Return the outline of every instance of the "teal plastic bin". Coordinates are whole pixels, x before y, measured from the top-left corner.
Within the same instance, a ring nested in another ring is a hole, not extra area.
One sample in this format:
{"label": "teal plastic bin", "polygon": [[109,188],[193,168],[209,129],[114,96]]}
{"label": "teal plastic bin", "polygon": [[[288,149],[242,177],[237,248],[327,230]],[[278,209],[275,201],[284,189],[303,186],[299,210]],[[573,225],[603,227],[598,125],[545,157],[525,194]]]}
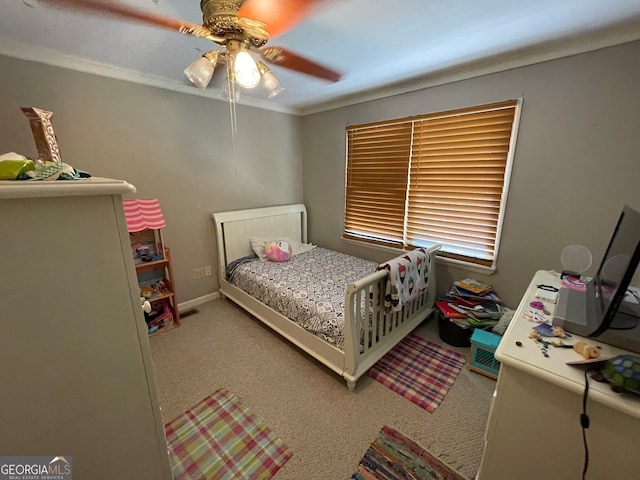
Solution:
{"label": "teal plastic bin", "polygon": [[479,329],[474,329],[470,339],[471,347],[470,357],[467,365],[469,369],[490,377],[496,379],[499,373],[500,366],[500,362],[495,359],[494,353],[502,338],[501,336]]}

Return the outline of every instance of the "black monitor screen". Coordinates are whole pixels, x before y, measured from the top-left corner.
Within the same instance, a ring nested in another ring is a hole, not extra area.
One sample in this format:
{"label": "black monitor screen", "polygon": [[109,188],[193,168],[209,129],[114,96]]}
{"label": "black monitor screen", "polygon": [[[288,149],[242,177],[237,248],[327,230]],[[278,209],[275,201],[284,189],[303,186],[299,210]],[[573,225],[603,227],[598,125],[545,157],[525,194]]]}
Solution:
{"label": "black monitor screen", "polygon": [[588,289],[595,298],[591,303],[593,307],[593,312],[596,316],[598,328],[591,336],[599,335],[609,328],[632,328],[639,322],[633,309],[625,311],[621,303],[634,276],[640,259],[640,214],[626,205],[621,214],[611,239],[592,284],[593,289]]}

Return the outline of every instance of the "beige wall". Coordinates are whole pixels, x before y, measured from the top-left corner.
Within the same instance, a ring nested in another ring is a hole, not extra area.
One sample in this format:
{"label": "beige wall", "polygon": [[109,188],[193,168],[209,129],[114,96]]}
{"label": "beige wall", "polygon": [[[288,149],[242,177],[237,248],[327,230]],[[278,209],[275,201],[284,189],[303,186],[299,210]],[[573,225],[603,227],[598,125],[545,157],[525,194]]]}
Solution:
{"label": "beige wall", "polygon": [[516,307],[534,272],[539,269],[561,269],[560,252],[564,246],[574,243],[584,244],[592,251],[595,265],[602,255],[624,203],[640,210],[640,41],[576,56],[459,82],[307,116],[303,118],[304,200],[309,210],[309,235],[312,241],[342,251],[382,261],[392,256],[386,252],[348,244],[341,240],[343,222],[345,167],[345,126],[523,97],[524,101],[496,274],[489,276],[439,264],[439,292],[445,291],[453,280],[466,276],[490,281],[509,306]]}
{"label": "beige wall", "polygon": [[[159,199],[167,224],[164,234],[165,242],[172,250],[178,302],[183,302],[217,291],[215,234],[210,212],[302,202],[301,121],[299,117],[241,106],[237,110],[238,132],[235,153],[231,139],[229,107],[227,103],[0,56],[0,153],[14,151],[29,157],[36,157],[36,150],[27,119],[20,110],[19,106],[34,106],[55,112],[52,119],[64,161],[93,175],[127,180],[138,188],[137,198],[155,197]],[[212,265],[214,275],[197,280],[192,279],[192,269]],[[42,244],[45,249],[47,232],[42,232]],[[86,261],[91,259],[68,259]]]}
{"label": "beige wall", "polygon": [[93,174],[128,180],[138,188],[138,197],[159,197],[168,225],[164,232],[166,243],[172,248],[179,302],[187,301],[218,290],[216,276],[193,281],[192,269],[207,265],[216,268],[214,231],[209,212],[305,201],[309,210],[309,231],[312,242],[380,261],[390,257],[389,253],[345,243],[341,240],[343,210],[345,155],[344,126],[354,124],[491,102],[523,96],[524,103],[496,275],[488,276],[440,265],[439,288],[441,292],[455,279],[469,275],[490,281],[514,308],[536,269],[561,267],[558,256],[565,245],[579,242],[591,248],[596,261],[602,254],[623,203],[640,209],[640,93],[640,41],[586,54],[432,88],[300,118],[243,106],[238,107],[238,136],[235,152],[232,144],[228,107],[225,103],[0,56],[0,152],[15,151],[32,157],[36,151],[27,121],[18,107],[35,106],[54,111],[53,121],[64,161]]}

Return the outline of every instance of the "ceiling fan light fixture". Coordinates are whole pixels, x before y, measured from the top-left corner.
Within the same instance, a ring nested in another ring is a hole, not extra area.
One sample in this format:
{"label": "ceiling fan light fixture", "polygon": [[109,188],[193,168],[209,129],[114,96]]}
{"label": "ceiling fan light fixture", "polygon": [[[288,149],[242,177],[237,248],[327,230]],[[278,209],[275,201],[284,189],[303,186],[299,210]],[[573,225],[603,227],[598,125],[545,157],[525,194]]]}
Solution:
{"label": "ceiling fan light fixture", "polygon": [[189,65],[184,71],[185,76],[196,86],[202,89],[206,89],[210,82],[217,64],[219,55],[217,51],[211,51],[206,53],[201,57]]}
{"label": "ceiling fan light fixture", "polygon": [[256,87],[260,83],[261,75],[256,62],[252,55],[245,50],[240,50],[235,55],[234,61],[233,61],[235,81],[242,87],[249,89]]}
{"label": "ceiling fan light fixture", "polygon": [[272,98],[282,92],[284,89],[278,79],[263,62],[258,62],[258,68],[262,76],[263,86],[267,92],[268,98]]}

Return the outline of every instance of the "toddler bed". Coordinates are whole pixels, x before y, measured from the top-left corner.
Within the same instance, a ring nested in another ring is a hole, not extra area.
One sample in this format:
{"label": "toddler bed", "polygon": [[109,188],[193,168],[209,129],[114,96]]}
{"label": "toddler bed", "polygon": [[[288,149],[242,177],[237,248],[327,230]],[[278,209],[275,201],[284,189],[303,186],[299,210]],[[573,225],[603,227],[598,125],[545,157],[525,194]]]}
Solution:
{"label": "toddler bed", "polygon": [[[233,301],[284,337],[343,377],[350,390],[354,390],[357,381],[368,369],[433,312],[435,298],[435,254],[439,245],[425,250],[431,258],[427,284],[420,294],[394,311],[384,300],[390,273],[386,270],[377,270],[377,263],[307,244],[306,208],[301,204],[212,213],[216,228],[218,255],[218,271],[221,295]],[[255,251],[264,256],[260,248],[265,239],[284,239],[292,245],[294,254],[289,260],[281,262],[262,261],[255,256]]]}

